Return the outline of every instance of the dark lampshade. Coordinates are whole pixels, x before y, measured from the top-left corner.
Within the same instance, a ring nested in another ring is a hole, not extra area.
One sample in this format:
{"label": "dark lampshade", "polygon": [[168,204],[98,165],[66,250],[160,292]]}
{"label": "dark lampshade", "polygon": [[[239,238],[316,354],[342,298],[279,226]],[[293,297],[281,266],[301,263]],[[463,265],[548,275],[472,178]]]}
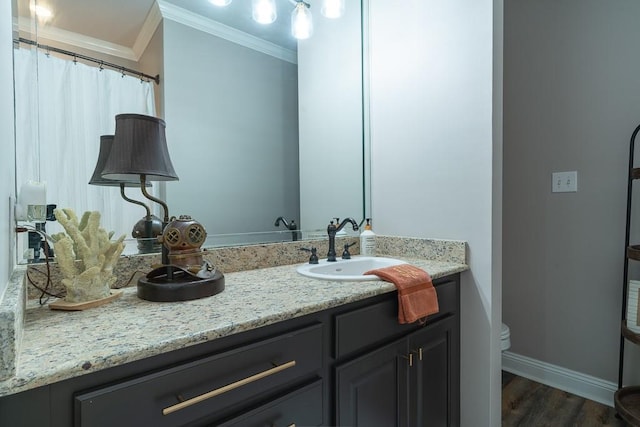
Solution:
{"label": "dark lampshade", "polygon": [[170,159],[167,147],[165,132],[165,121],[155,117],[137,114],[118,114],[116,118],[116,128],[112,148],[102,172],[102,178],[121,181],[139,180],[141,175],[145,175],[148,181],[165,181],[178,179]]}
{"label": "dark lampshade", "polygon": [[[96,166],[92,176],[89,182],[90,185],[111,186],[118,186],[122,183],[127,187],[140,187],[140,181],[139,176],[122,181],[106,179],[101,176],[112,147],[114,139],[114,135],[102,135],[100,138],[100,143],[99,154]],[[146,183],[147,187],[151,186],[151,183]]]}

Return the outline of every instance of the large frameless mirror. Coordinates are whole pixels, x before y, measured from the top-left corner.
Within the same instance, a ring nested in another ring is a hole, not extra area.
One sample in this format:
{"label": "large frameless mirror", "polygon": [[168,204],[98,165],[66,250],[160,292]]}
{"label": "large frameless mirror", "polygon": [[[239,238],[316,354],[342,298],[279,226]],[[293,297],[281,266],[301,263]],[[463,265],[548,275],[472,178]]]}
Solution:
{"label": "large frameless mirror", "polygon": [[[188,214],[202,223],[209,233],[208,246],[273,242],[322,236],[330,219],[352,217],[359,222],[368,214],[365,150],[362,2],[348,1],[342,17],[331,19],[321,15],[321,0],[309,0],[314,32],[307,39],[297,40],[292,36],[291,15],[295,7],[290,0],[277,0],[277,20],[271,25],[257,24],[252,18],[250,0],[236,0],[221,8],[206,0],[185,2],[176,0],[123,0],[106,2],[97,0],[18,0],[20,40],[16,47],[16,138],[17,192],[28,181],[46,182],[47,203],[82,211],[100,210],[105,228],[129,236],[135,223],[144,216],[144,210],[122,200],[120,188],[87,185],[97,161],[101,134],[114,134],[114,114],[131,112],[158,116],[165,120],[169,152],[179,181],[153,184],[150,191],[167,201],[171,215]],[[48,8],[52,15],[37,17],[35,6]],[[126,188],[128,197],[141,198],[139,188]],[[56,230],[57,223],[46,221],[47,229]],[[96,90],[94,80],[107,80]],[[293,222],[298,230],[294,233],[288,228]],[[159,84],[152,80],[158,74]]]}

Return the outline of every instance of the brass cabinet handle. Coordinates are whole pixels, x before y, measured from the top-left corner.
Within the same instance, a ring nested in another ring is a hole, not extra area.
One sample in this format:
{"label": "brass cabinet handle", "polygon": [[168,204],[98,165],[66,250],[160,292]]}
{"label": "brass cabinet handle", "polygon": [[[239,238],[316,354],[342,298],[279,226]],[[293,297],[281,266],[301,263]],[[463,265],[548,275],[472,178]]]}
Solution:
{"label": "brass cabinet handle", "polygon": [[401,356],[405,359],[408,359],[409,363],[409,367],[412,367],[413,365],[413,354],[412,352],[408,352],[410,353],[406,356]]}
{"label": "brass cabinet handle", "polygon": [[208,399],[225,393],[253,382],[272,375],[295,366],[297,361],[293,360],[283,364],[251,376],[211,391],[163,409],[162,411],[163,415],[167,415],[193,405]]}
{"label": "brass cabinet handle", "polygon": [[412,350],[411,353],[417,353],[419,361],[422,361],[423,359],[423,349],[421,348],[417,348],[419,349]]}

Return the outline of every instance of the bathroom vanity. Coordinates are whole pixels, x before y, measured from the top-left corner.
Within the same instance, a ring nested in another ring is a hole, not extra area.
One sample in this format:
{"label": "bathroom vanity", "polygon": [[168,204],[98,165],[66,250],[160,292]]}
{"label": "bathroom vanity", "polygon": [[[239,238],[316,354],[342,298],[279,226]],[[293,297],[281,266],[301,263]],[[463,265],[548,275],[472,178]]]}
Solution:
{"label": "bathroom vanity", "polygon": [[[426,324],[399,325],[397,321],[397,294],[392,284],[380,281],[356,283],[314,280],[295,274],[292,265],[228,274],[226,291],[213,297],[182,303],[152,303],[135,298],[135,289],[127,289],[122,299],[109,305],[79,313],[61,313],[42,308],[28,310],[24,342],[16,376],[0,384],[0,425],[43,426],[181,426],[185,425],[268,426],[358,425],[363,426],[455,426],[459,424],[459,272],[467,269],[464,264],[408,260],[432,273],[439,300],[440,312],[428,318]],[[35,331],[48,327],[47,339],[35,336]]]}

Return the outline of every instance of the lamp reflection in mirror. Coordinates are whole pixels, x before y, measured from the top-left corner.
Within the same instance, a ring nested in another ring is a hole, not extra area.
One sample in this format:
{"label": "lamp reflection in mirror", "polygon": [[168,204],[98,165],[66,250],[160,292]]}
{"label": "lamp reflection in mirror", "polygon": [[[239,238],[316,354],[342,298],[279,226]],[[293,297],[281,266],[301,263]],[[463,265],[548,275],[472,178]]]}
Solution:
{"label": "lamp reflection in mirror", "polygon": [[233,1],[231,0],[209,0],[209,2],[216,6],[217,6],[223,7],[228,5]]}
{"label": "lamp reflection in mirror", "polygon": [[292,34],[295,38],[300,40],[309,38],[313,32],[313,23],[309,4],[303,1],[298,1],[291,15],[291,28]]}
{"label": "lamp reflection in mirror", "polygon": [[[161,220],[152,214],[148,205],[138,200],[129,198],[125,193],[125,187],[140,187],[140,179],[114,180],[103,178],[102,174],[113,144],[114,139],[114,135],[102,135],[100,138],[100,143],[98,159],[93,173],[89,183],[91,185],[106,186],[119,186],[121,197],[126,201],[143,207],[147,214],[133,227],[132,236],[138,239],[138,250],[143,253],[156,252],[160,250],[160,246],[156,239],[162,232]],[[151,187],[151,183],[147,182],[145,187]]]}
{"label": "lamp reflection in mirror", "polygon": [[277,17],[277,12],[276,7],[275,0],[252,0],[252,18],[257,22],[263,24],[270,24],[274,22]]}

